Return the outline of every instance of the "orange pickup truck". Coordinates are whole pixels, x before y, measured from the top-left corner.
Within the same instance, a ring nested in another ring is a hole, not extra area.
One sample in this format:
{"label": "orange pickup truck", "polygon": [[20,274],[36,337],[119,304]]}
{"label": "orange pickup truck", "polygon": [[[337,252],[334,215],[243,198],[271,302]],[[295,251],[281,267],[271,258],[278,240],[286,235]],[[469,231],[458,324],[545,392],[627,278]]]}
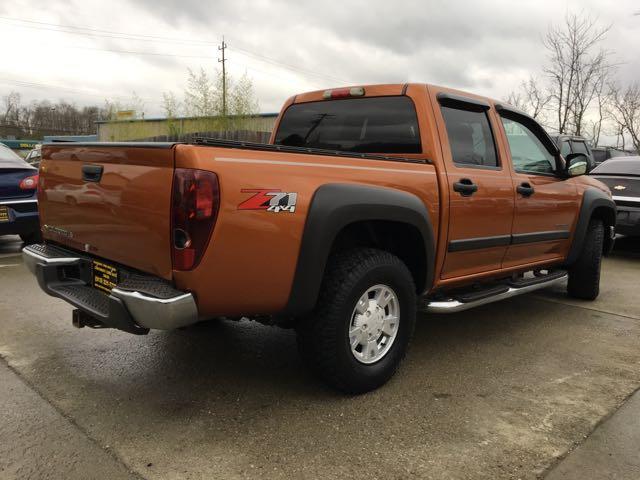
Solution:
{"label": "orange pickup truck", "polygon": [[353,393],[374,389],[390,379],[407,351],[418,310],[437,313],[456,312],[567,280],[568,295],[588,300],[598,296],[601,258],[613,245],[616,208],[607,187],[584,174],[588,160],[579,153],[563,158],[543,128],[527,115],[506,104],[472,94],[424,84],[397,84],[344,88],[292,96],[283,107],[269,145],[201,139],[194,143],[94,143],[50,144],[43,147],[39,186],[39,210],[44,243],[24,248],[24,259],[43,290],[74,305],[73,324],[78,327],[114,328],[141,335],[152,329],[172,329],[215,317],[248,318],[297,330],[300,352],[311,368],[334,388]]}

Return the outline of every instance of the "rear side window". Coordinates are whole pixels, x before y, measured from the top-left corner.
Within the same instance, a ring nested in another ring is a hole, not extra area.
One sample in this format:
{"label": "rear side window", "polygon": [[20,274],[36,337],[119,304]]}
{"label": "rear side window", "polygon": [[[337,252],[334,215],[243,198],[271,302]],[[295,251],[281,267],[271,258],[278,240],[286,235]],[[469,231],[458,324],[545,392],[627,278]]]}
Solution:
{"label": "rear side window", "polygon": [[445,122],[451,150],[454,163],[464,166],[469,165],[493,167],[498,166],[495,144],[487,115],[484,111],[472,111],[443,106],[441,108]]}
{"label": "rear side window", "polygon": [[405,96],[377,97],[311,102],[291,105],[284,113],[275,138],[275,144],[293,146],[365,153],[421,153],[422,150],[415,107],[411,99]]}
{"label": "rear side window", "polygon": [[585,143],[583,142],[572,141],[572,146],[574,154],[575,153],[581,153],[585,155],[589,156],[589,152],[588,151]]}
{"label": "rear side window", "polygon": [[606,159],[606,153],[603,149],[592,150],[593,157],[596,163],[601,163],[605,161]]}
{"label": "rear side window", "polygon": [[571,146],[568,140],[564,140],[566,141],[562,141],[560,148],[560,152],[563,157],[565,157],[572,153],[571,148]]}

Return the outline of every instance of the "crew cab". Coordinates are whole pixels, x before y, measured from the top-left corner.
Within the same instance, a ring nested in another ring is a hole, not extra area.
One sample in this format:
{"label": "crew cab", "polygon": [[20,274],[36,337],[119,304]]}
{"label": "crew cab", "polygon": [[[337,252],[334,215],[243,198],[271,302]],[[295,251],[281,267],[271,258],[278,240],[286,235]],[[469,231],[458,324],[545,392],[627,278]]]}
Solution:
{"label": "crew cab", "polygon": [[[39,183],[43,243],[25,248],[23,258],[45,292],[73,304],[74,326],[109,327],[144,335],[151,329],[173,329],[216,317],[253,318],[265,323],[296,328],[300,354],[317,374],[336,389],[357,394],[383,385],[395,372],[407,350],[419,309],[428,313],[452,313],[566,281],[569,296],[591,300],[598,296],[601,258],[613,245],[616,208],[607,186],[586,175],[587,158],[578,152],[563,158],[554,142],[534,119],[508,105],[477,95],[425,84],[391,84],[315,91],[291,97],[283,107],[268,145],[201,139],[194,143],[44,144]],[[78,202],[72,193],[82,189],[100,193],[95,202]]]}

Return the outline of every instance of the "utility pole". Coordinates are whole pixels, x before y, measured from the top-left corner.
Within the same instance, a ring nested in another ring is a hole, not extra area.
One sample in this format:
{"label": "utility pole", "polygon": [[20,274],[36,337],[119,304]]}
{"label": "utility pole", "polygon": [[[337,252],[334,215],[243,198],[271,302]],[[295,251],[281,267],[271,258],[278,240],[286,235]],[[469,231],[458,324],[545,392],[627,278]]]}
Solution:
{"label": "utility pole", "polygon": [[218,49],[221,53],[221,58],[218,58],[218,62],[222,64],[222,105],[223,117],[227,117],[227,102],[226,73],[226,62],[225,51],[227,47],[223,35],[221,47],[219,45]]}

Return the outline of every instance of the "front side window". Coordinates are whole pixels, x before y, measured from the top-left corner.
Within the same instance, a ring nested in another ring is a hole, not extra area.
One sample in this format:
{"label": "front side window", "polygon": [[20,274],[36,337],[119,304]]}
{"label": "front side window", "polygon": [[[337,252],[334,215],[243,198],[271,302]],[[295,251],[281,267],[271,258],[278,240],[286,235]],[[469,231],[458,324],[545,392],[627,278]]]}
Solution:
{"label": "front side window", "polygon": [[275,144],[282,145],[363,153],[421,153],[422,149],[415,107],[411,99],[405,96],[355,98],[294,104],[286,110],[280,123],[275,139]]}
{"label": "front side window", "polygon": [[463,166],[470,165],[492,167],[497,167],[498,163],[495,145],[488,117],[484,111],[474,111],[442,106],[442,114],[444,118],[454,163]]}
{"label": "front side window", "polygon": [[545,174],[553,174],[555,171],[555,158],[553,154],[549,152],[537,136],[525,125],[517,121],[502,117],[502,121],[510,148],[511,156],[515,171],[520,173]]}

